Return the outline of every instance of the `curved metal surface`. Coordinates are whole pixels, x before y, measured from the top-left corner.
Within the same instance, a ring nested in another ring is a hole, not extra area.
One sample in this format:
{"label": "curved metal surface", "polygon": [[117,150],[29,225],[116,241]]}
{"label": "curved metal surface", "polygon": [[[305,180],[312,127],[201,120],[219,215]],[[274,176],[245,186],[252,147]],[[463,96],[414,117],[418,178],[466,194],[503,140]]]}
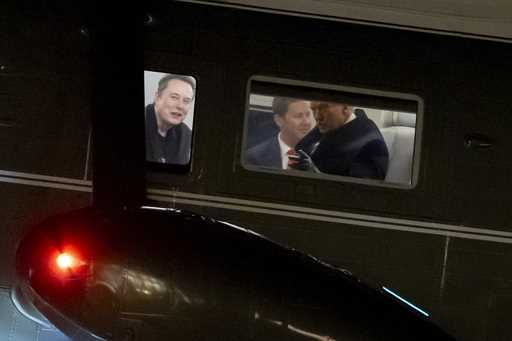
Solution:
{"label": "curved metal surface", "polygon": [[[47,306],[39,304],[39,311],[50,321],[71,337],[79,330],[88,330],[90,339],[139,340],[324,340],[453,340],[421,314],[380,291],[370,288],[346,271],[335,268],[297,251],[283,247],[250,231],[205,217],[171,210],[142,209],[106,214],[92,207],[52,218],[35,227],[19,246],[17,257],[19,284],[34,294],[32,301],[46,302]],[[85,261],[80,269],[57,272],[52,264],[57,253],[72,249]],[[84,333],[79,339],[88,340]]]}

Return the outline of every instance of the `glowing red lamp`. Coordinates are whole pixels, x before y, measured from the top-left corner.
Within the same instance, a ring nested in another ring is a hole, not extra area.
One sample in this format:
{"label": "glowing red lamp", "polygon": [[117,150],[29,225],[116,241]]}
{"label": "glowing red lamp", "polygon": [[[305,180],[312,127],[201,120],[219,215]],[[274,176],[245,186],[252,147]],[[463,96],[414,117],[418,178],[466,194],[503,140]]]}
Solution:
{"label": "glowing red lamp", "polygon": [[59,254],[56,259],[57,266],[62,270],[67,269],[74,267],[77,263],[76,259],[70,254],[65,252],[64,252],[60,254]]}

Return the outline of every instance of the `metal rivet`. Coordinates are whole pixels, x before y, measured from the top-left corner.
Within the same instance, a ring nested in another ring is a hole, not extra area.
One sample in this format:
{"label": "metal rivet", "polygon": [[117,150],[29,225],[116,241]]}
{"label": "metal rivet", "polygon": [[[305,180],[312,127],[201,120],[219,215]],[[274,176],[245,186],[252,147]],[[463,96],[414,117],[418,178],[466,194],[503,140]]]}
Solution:
{"label": "metal rivet", "polygon": [[88,38],[89,36],[89,31],[87,27],[86,26],[82,26],[80,29],[80,34],[83,36]]}
{"label": "metal rivet", "polygon": [[144,23],[146,26],[150,26],[154,25],[155,21],[154,17],[151,14],[147,13],[145,15]]}

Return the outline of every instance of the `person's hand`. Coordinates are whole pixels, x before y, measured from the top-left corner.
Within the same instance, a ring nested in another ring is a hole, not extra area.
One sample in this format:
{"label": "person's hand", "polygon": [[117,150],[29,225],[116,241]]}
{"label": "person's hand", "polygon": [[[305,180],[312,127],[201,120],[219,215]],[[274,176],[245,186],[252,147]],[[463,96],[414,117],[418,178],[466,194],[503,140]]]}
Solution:
{"label": "person's hand", "polygon": [[298,150],[297,152],[293,153],[289,153],[288,157],[289,159],[288,166],[293,169],[312,172],[319,172],[312,159],[307,153],[302,150]]}

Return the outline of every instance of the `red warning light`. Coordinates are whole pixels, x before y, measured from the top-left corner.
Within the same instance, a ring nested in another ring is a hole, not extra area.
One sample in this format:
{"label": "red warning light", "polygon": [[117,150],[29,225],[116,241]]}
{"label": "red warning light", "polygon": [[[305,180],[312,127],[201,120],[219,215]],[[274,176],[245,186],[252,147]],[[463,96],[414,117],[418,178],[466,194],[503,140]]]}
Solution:
{"label": "red warning light", "polygon": [[67,269],[74,267],[77,263],[76,259],[70,254],[65,252],[60,254],[59,254],[56,259],[57,266],[62,270]]}
{"label": "red warning light", "polygon": [[87,277],[92,270],[92,264],[80,249],[67,243],[62,247],[58,248],[52,248],[48,255],[48,262],[47,264],[50,275],[58,279],[65,280],[73,280]]}

